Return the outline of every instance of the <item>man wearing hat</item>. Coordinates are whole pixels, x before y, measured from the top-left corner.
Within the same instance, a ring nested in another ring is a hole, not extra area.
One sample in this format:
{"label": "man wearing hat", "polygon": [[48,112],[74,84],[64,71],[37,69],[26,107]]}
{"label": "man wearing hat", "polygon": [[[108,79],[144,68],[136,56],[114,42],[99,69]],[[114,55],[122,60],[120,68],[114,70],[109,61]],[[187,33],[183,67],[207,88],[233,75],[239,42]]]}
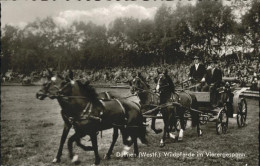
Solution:
{"label": "man wearing hat", "polygon": [[[189,80],[192,80],[193,85],[194,84],[198,83],[205,82],[205,78],[206,70],[204,65],[198,62],[200,61],[200,60],[198,56],[196,56],[192,59],[194,60],[194,64],[191,66],[189,76]],[[201,86],[200,84],[197,88],[198,92],[199,91],[201,90]]]}

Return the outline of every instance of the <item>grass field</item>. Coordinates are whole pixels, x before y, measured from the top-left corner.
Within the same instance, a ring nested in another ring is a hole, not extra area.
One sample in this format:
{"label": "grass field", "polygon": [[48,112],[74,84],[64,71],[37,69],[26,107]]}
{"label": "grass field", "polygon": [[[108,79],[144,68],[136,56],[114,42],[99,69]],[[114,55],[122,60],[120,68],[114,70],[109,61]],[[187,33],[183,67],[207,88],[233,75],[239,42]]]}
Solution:
{"label": "grass field", "polygon": [[[110,160],[101,160],[101,165],[185,165],[218,165],[258,166],[259,144],[258,138],[259,134],[259,110],[258,101],[248,99],[248,113],[247,126],[243,128],[237,128],[236,119],[230,119],[228,133],[224,135],[217,135],[215,129],[215,123],[209,123],[202,126],[203,136],[197,138],[196,130],[189,128],[184,131],[184,142],[177,142],[167,139],[165,147],[161,148],[158,145],[162,134],[155,135],[148,126],[148,134],[149,146],[144,145],[139,142],[139,150],[142,154],[147,153],[151,155],[144,157],[123,159],[115,155],[123,149],[121,136],[119,137],[114,149],[114,154]],[[51,162],[56,155],[63,126],[63,122],[60,115],[60,108],[56,100],[47,99],[43,101],[38,100],[34,97],[40,87],[34,86],[1,86],[1,165],[15,166],[20,165],[28,166],[53,165]],[[106,153],[110,145],[112,138],[112,130],[107,130],[103,132],[103,138],[98,137],[99,147],[99,153],[102,158]],[[94,163],[94,152],[86,152],[74,145],[74,151],[78,154],[81,161],[80,165],[90,165]],[[65,166],[72,165],[68,157],[67,145],[65,142],[61,163],[55,165]],[[131,93],[126,89],[119,89],[118,92],[126,96]],[[90,145],[89,137],[85,137],[82,141],[85,145]],[[158,128],[162,128],[162,121],[158,120],[156,124]],[[206,156],[210,153],[219,153],[221,156]],[[223,156],[225,153],[240,155],[243,156]],[[183,156],[184,153],[194,154],[194,156]],[[167,154],[169,155],[171,151],[171,156],[163,156]],[[71,130],[70,135],[75,131]],[[99,89],[100,92],[105,89]],[[129,151],[132,152],[133,148]]]}

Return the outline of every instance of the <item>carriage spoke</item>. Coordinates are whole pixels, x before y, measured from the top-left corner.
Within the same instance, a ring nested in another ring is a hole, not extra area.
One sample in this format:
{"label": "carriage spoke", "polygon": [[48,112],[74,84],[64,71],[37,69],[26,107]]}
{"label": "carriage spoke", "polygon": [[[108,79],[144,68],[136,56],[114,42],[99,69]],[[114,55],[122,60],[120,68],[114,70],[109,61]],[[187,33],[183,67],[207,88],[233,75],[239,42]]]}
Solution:
{"label": "carriage spoke", "polygon": [[222,130],[222,126],[221,123],[218,123],[217,128],[217,134],[221,134]]}

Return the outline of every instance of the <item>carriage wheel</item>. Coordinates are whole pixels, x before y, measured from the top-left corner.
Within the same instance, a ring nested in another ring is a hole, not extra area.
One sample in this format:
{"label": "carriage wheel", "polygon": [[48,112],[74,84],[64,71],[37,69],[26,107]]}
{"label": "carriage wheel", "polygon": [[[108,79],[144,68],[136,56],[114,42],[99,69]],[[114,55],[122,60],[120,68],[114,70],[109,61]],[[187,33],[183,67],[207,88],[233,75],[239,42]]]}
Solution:
{"label": "carriage wheel", "polygon": [[[180,131],[181,127],[180,119],[177,119],[176,125],[177,127],[177,131]],[[186,129],[187,123],[187,119],[184,119],[184,131]]]}
{"label": "carriage wheel", "polygon": [[216,123],[216,130],[217,134],[225,134],[227,132],[228,126],[228,120],[227,111],[224,107],[220,112]]}
{"label": "carriage wheel", "polygon": [[245,99],[244,98],[242,99],[241,100],[239,104],[239,107],[237,108],[239,108],[237,116],[237,121],[238,127],[244,127],[246,123],[247,113],[247,104]]}
{"label": "carriage wheel", "polygon": [[[207,124],[208,120],[208,116],[203,116],[203,114],[200,114],[199,122],[202,126],[203,125]],[[202,115],[202,116],[201,117],[201,115]]]}

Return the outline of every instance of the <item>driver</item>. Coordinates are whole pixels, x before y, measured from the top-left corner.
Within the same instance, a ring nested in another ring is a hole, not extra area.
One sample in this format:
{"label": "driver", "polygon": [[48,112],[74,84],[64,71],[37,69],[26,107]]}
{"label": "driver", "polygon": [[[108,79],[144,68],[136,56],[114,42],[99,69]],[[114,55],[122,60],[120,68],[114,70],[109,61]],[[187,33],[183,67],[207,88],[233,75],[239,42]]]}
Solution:
{"label": "driver", "polygon": [[[205,82],[205,78],[206,70],[205,66],[201,63],[200,62],[200,58],[197,56],[196,55],[193,59],[193,63],[195,63],[190,67],[189,80],[193,81],[192,82],[192,84],[197,84],[203,82]],[[197,88],[198,91],[201,91],[201,86],[200,84]]]}

